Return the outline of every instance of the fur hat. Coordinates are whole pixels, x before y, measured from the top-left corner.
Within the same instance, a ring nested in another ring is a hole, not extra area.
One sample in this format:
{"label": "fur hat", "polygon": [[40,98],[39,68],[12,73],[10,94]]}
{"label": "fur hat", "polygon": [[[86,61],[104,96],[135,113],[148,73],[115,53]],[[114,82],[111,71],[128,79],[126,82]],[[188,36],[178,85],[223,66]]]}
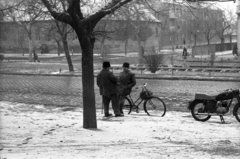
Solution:
{"label": "fur hat", "polygon": [[102,67],[105,68],[111,67],[110,62],[108,61],[104,61]]}
{"label": "fur hat", "polygon": [[122,66],[123,67],[129,68],[129,66],[130,64],[126,62],[124,62]]}

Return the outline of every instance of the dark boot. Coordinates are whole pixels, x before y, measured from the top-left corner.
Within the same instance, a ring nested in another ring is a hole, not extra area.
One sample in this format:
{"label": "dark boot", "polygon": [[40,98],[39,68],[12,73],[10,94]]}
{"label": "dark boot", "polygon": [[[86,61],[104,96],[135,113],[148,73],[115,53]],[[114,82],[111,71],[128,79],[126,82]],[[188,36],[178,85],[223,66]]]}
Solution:
{"label": "dark boot", "polygon": [[123,117],[125,115],[121,114],[116,114],[115,117]]}
{"label": "dark boot", "polygon": [[120,113],[123,114],[124,114],[123,111],[122,105],[120,105]]}
{"label": "dark boot", "polygon": [[113,115],[109,113],[105,113],[105,117],[109,117]]}

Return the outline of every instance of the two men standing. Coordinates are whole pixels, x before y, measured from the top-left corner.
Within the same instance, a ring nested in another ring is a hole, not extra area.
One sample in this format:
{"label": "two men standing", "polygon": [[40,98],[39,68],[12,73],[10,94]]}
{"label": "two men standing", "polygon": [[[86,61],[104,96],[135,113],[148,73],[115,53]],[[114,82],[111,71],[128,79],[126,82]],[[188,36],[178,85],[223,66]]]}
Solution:
{"label": "two men standing", "polygon": [[123,66],[123,72],[121,73],[120,74],[119,78],[113,75],[113,74],[110,70],[111,64],[110,66],[110,62],[104,60],[103,64],[103,68],[101,72],[97,75],[97,84],[100,90],[100,95],[102,95],[102,100],[104,107],[105,118],[113,115],[109,113],[109,104],[111,100],[112,102],[112,106],[114,113],[116,117],[120,117],[124,116],[123,114],[122,107],[124,102],[125,96],[129,95],[131,92],[132,87],[136,84],[135,77],[135,75],[129,71],[129,63],[124,63]]}

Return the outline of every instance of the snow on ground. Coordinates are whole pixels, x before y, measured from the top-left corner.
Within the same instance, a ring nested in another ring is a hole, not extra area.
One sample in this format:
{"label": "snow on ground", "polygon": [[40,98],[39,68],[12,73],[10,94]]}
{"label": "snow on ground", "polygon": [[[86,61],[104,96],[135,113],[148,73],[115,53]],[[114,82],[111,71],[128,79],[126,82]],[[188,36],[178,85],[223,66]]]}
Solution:
{"label": "snow on ground", "polygon": [[114,117],[107,120],[102,120],[101,110],[97,110],[98,129],[82,129],[82,109],[47,107],[41,105],[31,105],[7,102],[0,101],[0,115],[1,119],[0,127],[1,133],[0,158],[14,159],[31,158],[46,158],[59,159],[63,158],[74,159],[96,158],[113,159],[133,159],[162,159],[166,158],[175,159],[196,159],[217,159],[239,159],[240,153],[240,124],[233,116],[225,117],[226,124],[220,123],[219,117],[212,117],[208,122],[197,122],[191,117],[190,113],[174,112],[167,112],[166,116],[162,117],[156,117],[148,116],[142,111],[138,114],[134,113],[118,118]]}
{"label": "snow on ground", "polygon": [[[233,58],[234,57],[231,50],[227,50],[229,51],[217,52],[215,52],[215,55],[220,58],[222,57]],[[195,58],[206,58],[210,57],[210,55],[195,55]]]}

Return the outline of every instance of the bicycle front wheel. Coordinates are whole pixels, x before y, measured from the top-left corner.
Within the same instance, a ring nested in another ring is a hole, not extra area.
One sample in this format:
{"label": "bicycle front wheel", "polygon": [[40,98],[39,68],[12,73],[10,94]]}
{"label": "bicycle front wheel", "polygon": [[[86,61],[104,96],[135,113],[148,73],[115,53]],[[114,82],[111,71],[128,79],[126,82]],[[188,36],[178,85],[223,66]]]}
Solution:
{"label": "bicycle front wheel", "polygon": [[154,97],[151,97],[144,102],[144,109],[146,113],[150,116],[156,116],[163,117],[165,115],[166,111],[166,106],[164,102],[160,98],[156,97],[152,96]]}

